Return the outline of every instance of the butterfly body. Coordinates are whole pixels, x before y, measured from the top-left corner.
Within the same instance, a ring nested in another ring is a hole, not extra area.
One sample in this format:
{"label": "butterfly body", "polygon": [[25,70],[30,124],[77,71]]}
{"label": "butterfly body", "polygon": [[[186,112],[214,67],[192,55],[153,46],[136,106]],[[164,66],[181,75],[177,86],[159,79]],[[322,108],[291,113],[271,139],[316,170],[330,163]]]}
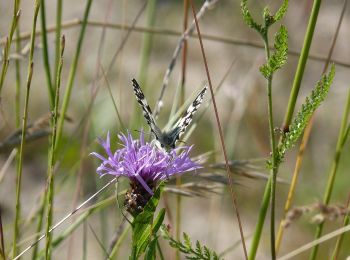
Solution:
{"label": "butterfly body", "polygon": [[203,100],[204,95],[208,89],[205,86],[197,96],[193,102],[187,109],[180,119],[176,122],[173,128],[167,131],[163,131],[157,126],[151,110],[139,85],[135,79],[132,79],[135,95],[138,102],[142,108],[144,116],[148,125],[150,126],[151,130],[155,137],[158,143],[161,147],[166,149],[166,150],[175,148],[176,143],[185,131],[187,127],[191,122],[194,114],[196,112]]}

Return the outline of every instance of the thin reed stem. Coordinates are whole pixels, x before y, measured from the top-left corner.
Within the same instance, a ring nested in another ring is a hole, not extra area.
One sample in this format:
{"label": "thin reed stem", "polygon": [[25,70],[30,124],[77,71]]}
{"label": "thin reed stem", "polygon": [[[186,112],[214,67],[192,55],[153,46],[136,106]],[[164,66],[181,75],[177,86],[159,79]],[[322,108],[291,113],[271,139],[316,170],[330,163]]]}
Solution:
{"label": "thin reed stem", "polygon": [[41,0],[40,15],[41,13],[41,27],[42,35],[41,40],[42,38],[42,43],[43,49],[42,47],[43,59],[44,68],[46,79],[49,96],[49,100],[50,108],[53,109],[55,96],[54,98],[54,91],[52,82],[50,64],[49,60],[48,47],[48,43],[46,29],[46,15],[45,0]]}
{"label": "thin reed stem", "polygon": [[197,31],[202,54],[209,86],[212,100],[214,108],[216,120],[219,132],[221,144],[225,160],[226,171],[229,182],[229,187],[232,201],[233,205],[233,209],[236,213],[237,220],[239,225],[240,236],[242,243],[245,259],[248,259],[244,236],[243,229],[240,217],[235,194],[233,190],[233,183],[232,176],[228,162],[227,154],[224,139],[221,125],[217,107],[213,89],[210,75],[206,57],[202,40],[199,27],[198,22],[195,11],[195,8],[192,0],[190,0],[192,11],[194,18]]}
{"label": "thin reed stem", "polygon": [[[293,86],[289,98],[288,105],[284,120],[283,127],[284,131],[288,131],[289,126],[291,122],[293,114],[294,114],[295,106],[299,91],[310,48],[317,19],[321,0],[314,0],[313,6],[309,20],[307,29],[302,49],[297,68],[293,83]],[[266,184],[262,202],[256,227],[254,232],[252,244],[250,249],[249,258],[251,260],[255,259],[261,236],[264,223],[266,217],[267,211],[271,198],[271,184],[272,180],[271,176]],[[277,171],[279,170],[275,169]]]}
{"label": "thin reed stem", "polygon": [[[36,235],[34,239],[34,240],[38,240],[40,236],[40,233],[42,229],[44,217],[45,210],[46,194],[43,193],[41,197],[40,204],[40,208],[37,215],[38,215],[38,220],[36,228]],[[33,250],[32,256],[32,260],[36,260],[37,259],[38,249],[39,243],[38,243],[34,245]]]}
{"label": "thin reed stem", "polygon": [[2,220],[2,210],[0,207],[0,258],[5,260],[6,259],[5,256],[5,247],[4,236]]}
{"label": "thin reed stem", "polygon": [[[186,39],[184,43],[182,51],[182,66],[181,70],[180,93],[180,102],[179,106],[183,105],[185,101],[185,87],[186,79],[187,57],[187,46],[188,44]],[[176,197],[176,217],[175,236],[177,241],[180,241],[181,237],[181,225],[182,221],[181,214],[182,196],[178,194]],[[189,0],[184,0],[183,3],[184,3],[183,12],[183,31],[184,33],[187,29],[188,25],[188,16],[189,4]],[[176,179],[176,186],[179,187],[181,186],[181,176],[177,176]],[[180,258],[180,251],[176,249],[176,259],[179,260]],[[159,246],[158,242],[156,246]]]}
{"label": "thin reed stem", "polygon": [[[337,237],[337,240],[335,245],[334,250],[332,254],[332,258],[330,259],[336,260],[338,259],[340,250],[343,243],[344,237],[344,233],[343,233]],[[343,227],[349,225],[350,219],[350,215],[349,213],[345,215],[343,223]],[[349,192],[347,204],[346,206],[349,211],[350,199],[350,194]]]}
{"label": "thin reed stem", "polygon": [[35,31],[40,4],[40,0],[35,0],[34,13],[32,27],[32,34],[30,44],[29,62],[28,69],[28,74],[26,82],[26,92],[25,99],[23,116],[22,125],[21,142],[20,146],[18,162],[18,169],[16,179],[16,204],[15,202],[16,207],[14,227],[13,246],[12,256],[15,257],[17,254],[17,240],[19,236],[20,209],[21,209],[20,201],[21,193],[21,186],[23,166],[23,160],[24,150],[26,135],[27,122],[28,110],[29,96],[34,64],[33,59],[35,39]]}
{"label": "thin reed stem", "polygon": [[59,101],[60,89],[61,74],[63,65],[63,56],[65,44],[65,38],[66,37],[62,36],[60,47],[60,62],[58,67],[56,83],[56,89],[54,106],[54,110],[51,124],[52,130],[52,135],[50,139],[51,145],[49,152],[49,156],[48,179],[47,203],[48,211],[47,209],[46,232],[46,240],[45,255],[45,259],[51,259],[51,249],[50,251],[52,236],[49,232],[53,217],[53,209],[54,187],[54,169],[56,158],[56,143],[57,125]]}
{"label": "thin reed stem", "polygon": [[[17,130],[18,128],[19,130],[21,121],[20,116],[20,99],[21,77],[20,68],[21,70],[20,61],[16,59],[15,62],[15,73],[16,83],[15,102],[15,114],[16,114],[15,119],[15,123]],[[20,53],[21,47],[21,41],[19,40],[20,30],[20,26],[19,21],[18,19],[16,30],[16,36],[17,40],[15,42],[15,48],[17,53]],[[16,0],[15,3],[16,6],[15,9],[18,10],[20,5],[20,0]],[[18,154],[17,152],[16,158],[18,158]],[[16,159],[16,160],[18,164],[18,159]]]}
{"label": "thin reed stem", "polygon": [[[21,125],[21,70],[20,60],[15,60],[15,76],[16,80],[15,97],[15,124],[17,129],[19,129]],[[16,36],[17,40],[15,42],[15,49],[17,53],[19,53],[21,49],[21,41],[19,40],[20,30],[20,26],[19,21],[18,19],[16,30]],[[16,154],[16,178],[18,178],[20,169],[20,156],[18,152]],[[15,3],[15,10],[19,10],[20,4],[20,0],[16,0]],[[20,212],[20,207],[19,210]]]}
{"label": "thin reed stem", "polygon": [[9,34],[5,39],[5,47],[4,47],[2,60],[3,62],[0,77],[0,98],[1,96],[1,91],[5,80],[8,67],[9,63],[9,54],[13,37],[13,33],[14,35],[19,20],[20,14],[19,6],[19,2],[18,0],[14,2],[14,11],[12,20],[10,28]]}
{"label": "thin reed stem", "polygon": [[[347,137],[346,132],[347,134],[348,121],[350,113],[350,91],[349,89],[345,108],[341,123],[337,142],[336,149],[331,168],[329,173],[328,178],[326,189],[324,194],[323,203],[328,206],[332,194],[334,183],[336,177],[339,164],[343,149],[345,143],[344,138]],[[322,232],[324,223],[322,223],[317,226],[315,236],[315,240],[321,237]],[[312,260],[316,259],[317,254],[318,250],[318,244],[313,249],[311,253],[310,258]]]}
{"label": "thin reed stem", "polygon": [[[62,26],[61,28],[62,20],[62,16],[63,0],[57,0],[56,11],[56,21],[55,40],[55,56],[54,75],[54,79],[58,79],[57,78],[56,72],[57,73],[60,61],[60,46],[61,34]],[[58,86],[54,86],[55,90],[57,87]]]}
{"label": "thin reed stem", "polygon": [[60,112],[60,116],[58,121],[57,130],[56,146],[58,146],[60,143],[62,135],[63,127],[68,106],[70,99],[71,92],[73,87],[76,74],[77,67],[80,55],[82,45],[85,34],[88,16],[89,16],[92,0],[88,0],[85,7],[84,15],[82,25],[80,32],[79,37],[72,64],[70,70],[67,83],[65,94],[63,100],[62,106]]}

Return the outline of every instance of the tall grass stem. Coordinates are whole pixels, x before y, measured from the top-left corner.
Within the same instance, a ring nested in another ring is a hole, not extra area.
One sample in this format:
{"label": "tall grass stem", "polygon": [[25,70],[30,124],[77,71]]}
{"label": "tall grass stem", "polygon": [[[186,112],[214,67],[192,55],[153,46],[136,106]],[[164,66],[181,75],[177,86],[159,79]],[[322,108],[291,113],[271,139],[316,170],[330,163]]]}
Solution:
{"label": "tall grass stem", "polygon": [[[332,254],[332,258],[330,259],[335,259],[333,260],[339,259],[339,253],[343,243],[344,237],[344,233],[343,233],[337,237],[337,240]],[[349,225],[350,221],[350,215],[349,213],[344,217],[343,226],[344,227],[348,225]],[[350,193],[348,196],[347,207],[347,209],[349,209],[350,199]],[[349,91],[350,93],[350,90]]]}
{"label": "tall grass stem", "polygon": [[283,131],[288,131],[289,126],[291,122],[293,116],[298,95],[303,77],[311,45],[318,16],[321,3],[321,0],[314,0],[311,13],[308,24],[306,34],[304,40],[303,45],[297,67],[293,82],[292,88],[288,102],[287,109],[284,120],[283,127]]}
{"label": "tall grass stem", "polygon": [[19,1],[15,1],[14,4],[14,11],[9,34],[5,39],[5,47],[4,47],[2,60],[3,62],[0,77],[0,97],[1,95],[1,91],[4,84],[8,67],[9,63],[9,54],[13,37],[13,33],[14,35],[19,20],[20,14],[19,5]]}
{"label": "tall grass stem", "polygon": [[[55,74],[57,73],[60,61],[60,45],[62,26],[61,28],[62,20],[62,14],[63,4],[63,0],[57,0],[56,11],[56,21],[55,40],[55,54],[54,73],[54,79],[57,79],[57,75]],[[55,90],[57,87],[58,86],[54,86]]]}
{"label": "tall grass stem", "polygon": [[55,83],[56,89],[53,116],[51,121],[52,133],[50,140],[51,146],[49,152],[48,175],[48,183],[47,200],[47,204],[48,210],[47,208],[46,229],[46,240],[45,255],[45,259],[51,259],[51,249],[50,251],[52,236],[49,232],[52,223],[53,217],[53,209],[54,187],[54,169],[56,157],[55,151],[56,143],[57,125],[59,101],[60,89],[61,75],[63,64],[63,56],[65,45],[65,38],[66,37],[62,36],[60,47],[60,61],[56,75],[57,75],[56,84]]}
{"label": "tall grass stem", "polygon": [[23,116],[22,125],[21,142],[19,151],[18,166],[17,174],[16,179],[16,187],[15,218],[14,225],[13,246],[12,255],[14,258],[17,254],[17,241],[19,234],[19,224],[21,216],[20,213],[21,207],[20,203],[21,191],[21,187],[23,166],[23,162],[25,142],[26,136],[27,120],[28,112],[29,96],[34,64],[33,59],[35,43],[35,31],[40,4],[40,0],[35,0],[34,11],[32,27],[32,34],[30,44],[30,46],[28,72],[26,83],[26,91]]}
{"label": "tall grass stem", "polygon": [[59,146],[62,136],[63,127],[67,110],[69,104],[71,93],[73,87],[76,74],[77,67],[79,59],[83,41],[85,35],[87,22],[90,11],[92,0],[87,0],[87,2],[85,8],[83,20],[76,49],[72,64],[69,73],[65,94],[63,100],[57,127],[57,131],[56,146]]}
{"label": "tall grass stem", "polygon": [[221,144],[225,160],[226,171],[227,173],[227,177],[229,181],[229,187],[233,205],[233,210],[235,211],[237,219],[239,226],[240,236],[242,243],[245,259],[248,259],[244,236],[243,229],[236,200],[236,196],[233,190],[233,183],[232,176],[228,162],[227,154],[224,139],[221,125],[217,107],[213,89],[210,75],[206,57],[202,40],[199,27],[194,5],[192,0],[190,0],[192,11],[194,18],[197,31],[202,55],[205,67],[207,77],[211,95],[212,100],[214,108],[216,120],[219,132]]}
{"label": "tall grass stem", "polygon": [[48,91],[49,96],[50,108],[53,109],[54,105],[54,98],[55,100],[54,94],[54,90],[52,81],[50,65],[49,58],[48,42],[46,30],[46,15],[45,0],[41,0],[40,15],[41,13],[41,28],[42,32],[43,32],[41,36],[42,43],[43,49],[42,47],[43,59],[44,69],[45,73]]}

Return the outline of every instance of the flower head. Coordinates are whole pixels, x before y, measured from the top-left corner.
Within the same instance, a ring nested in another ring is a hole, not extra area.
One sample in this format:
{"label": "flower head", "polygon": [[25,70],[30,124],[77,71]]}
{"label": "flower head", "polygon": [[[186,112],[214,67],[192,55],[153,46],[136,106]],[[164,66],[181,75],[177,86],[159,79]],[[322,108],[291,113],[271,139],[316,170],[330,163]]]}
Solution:
{"label": "flower head", "polygon": [[100,138],[99,139],[100,144],[102,145],[107,155],[107,158],[95,152],[90,153],[103,161],[97,169],[97,173],[102,176],[106,174],[109,174],[117,176],[123,176],[129,178],[132,185],[140,187],[142,186],[149,194],[153,195],[152,189],[155,187],[157,182],[168,178],[175,175],[180,175],[185,172],[194,170],[200,168],[200,166],[189,158],[189,153],[192,147],[179,147],[168,152],[164,151],[149,143],[145,143],[143,131],[141,131],[139,139],[134,140],[128,131],[127,135],[122,134],[118,135],[123,144],[122,148],[117,150],[113,153],[110,146],[110,136],[108,131],[106,141]]}

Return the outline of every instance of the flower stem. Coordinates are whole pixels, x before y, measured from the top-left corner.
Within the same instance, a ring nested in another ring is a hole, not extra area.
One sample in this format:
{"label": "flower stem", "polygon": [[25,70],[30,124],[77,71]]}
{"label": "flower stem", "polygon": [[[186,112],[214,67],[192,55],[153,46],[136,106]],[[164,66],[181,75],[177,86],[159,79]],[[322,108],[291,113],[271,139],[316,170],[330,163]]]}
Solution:
{"label": "flower stem", "polygon": [[[275,200],[276,178],[277,173],[276,156],[276,144],[274,132],[273,114],[272,99],[272,80],[273,76],[272,75],[267,78],[267,83],[268,105],[268,114],[269,128],[270,142],[272,157],[271,163],[272,163],[270,172],[271,186],[271,211],[270,228],[271,258],[276,260],[275,245]],[[268,38],[267,33],[264,38],[266,57],[267,62],[270,57],[270,51],[268,47]]]}

